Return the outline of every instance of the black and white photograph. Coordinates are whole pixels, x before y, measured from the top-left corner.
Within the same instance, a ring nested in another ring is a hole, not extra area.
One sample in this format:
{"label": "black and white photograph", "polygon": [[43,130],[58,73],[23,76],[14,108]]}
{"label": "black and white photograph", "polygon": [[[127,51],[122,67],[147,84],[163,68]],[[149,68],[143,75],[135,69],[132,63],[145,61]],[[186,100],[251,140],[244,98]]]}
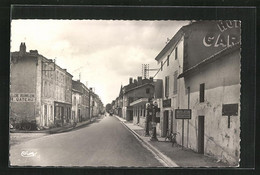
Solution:
{"label": "black and white photograph", "polygon": [[35,167],[185,167],[240,167],[240,137],[241,127],[240,116],[241,104],[240,100],[241,78],[241,21],[236,20],[86,20],[15,19],[11,21],[10,56],[10,92],[9,129],[10,133],[9,150],[9,166],[20,167],[28,166]]}

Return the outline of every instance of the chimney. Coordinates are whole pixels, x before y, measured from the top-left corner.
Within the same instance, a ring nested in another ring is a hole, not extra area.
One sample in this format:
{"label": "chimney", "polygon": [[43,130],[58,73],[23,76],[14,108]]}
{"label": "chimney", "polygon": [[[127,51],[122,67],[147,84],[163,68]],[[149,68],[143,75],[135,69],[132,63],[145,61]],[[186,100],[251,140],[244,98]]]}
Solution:
{"label": "chimney", "polygon": [[37,55],[38,55],[38,51],[36,50],[30,50],[30,54]]}
{"label": "chimney", "polygon": [[132,84],[133,82],[133,78],[131,78],[133,77],[129,78],[129,84]]}
{"label": "chimney", "polygon": [[26,47],[25,43],[22,42],[20,45],[19,56],[24,56],[26,52]]}
{"label": "chimney", "polygon": [[136,78],[138,78],[138,80],[137,84],[140,85],[142,84],[142,77],[140,76]]}

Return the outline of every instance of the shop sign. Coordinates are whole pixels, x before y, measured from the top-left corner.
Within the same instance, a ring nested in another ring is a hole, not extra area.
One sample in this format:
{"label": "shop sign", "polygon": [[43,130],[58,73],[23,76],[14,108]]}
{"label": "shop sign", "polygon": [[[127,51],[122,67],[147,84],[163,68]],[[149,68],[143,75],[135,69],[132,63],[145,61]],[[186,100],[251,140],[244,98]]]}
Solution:
{"label": "shop sign", "polygon": [[231,29],[240,28],[240,21],[234,20],[227,20],[225,21],[218,21],[217,23],[217,27],[219,31],[219,33],[209,33],[203,38],[203,42],[204,46],[209,47],[229,47],[240,41],[240,36],[239,36],[232,31],[230,32]]}
{"label": "shop sign", "polygon": [[35,94],[33,93],[10,93],[10,101],[13,102],[35,102]]}
{"label": "shop sign", "polygon": [[166,99],[168,100],[163,100],[163,107],[171,107],[171,99]]}
{"label": "shop sign", "polygon": [[176,109],[175,112],[175,118],[178,119],[191,119],[191,112],[192,114],[191,109]]}

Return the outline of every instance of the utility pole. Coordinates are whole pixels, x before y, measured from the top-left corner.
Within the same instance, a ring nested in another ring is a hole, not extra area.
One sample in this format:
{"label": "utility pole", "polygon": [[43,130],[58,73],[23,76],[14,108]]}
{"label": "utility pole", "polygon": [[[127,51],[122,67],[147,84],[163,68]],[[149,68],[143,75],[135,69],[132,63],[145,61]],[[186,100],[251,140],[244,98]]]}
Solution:
{"label": "utility pole", "polygon": [[147,110],[146,114],[146,118],[145,129],[145,136],[150,136],[149,129],[149,124],[151,120],[153,114],[152,107],[152,101],[150,97],[148,100],[148,103],[146,103],[146,112]]}

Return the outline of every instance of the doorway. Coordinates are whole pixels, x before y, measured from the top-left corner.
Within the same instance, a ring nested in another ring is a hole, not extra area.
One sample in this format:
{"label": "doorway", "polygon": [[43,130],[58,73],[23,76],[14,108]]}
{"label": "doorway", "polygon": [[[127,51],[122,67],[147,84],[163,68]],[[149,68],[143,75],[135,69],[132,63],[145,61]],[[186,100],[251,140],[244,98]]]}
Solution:
{"label": "doorway", "polygon": [[204,154],[204,121],[205,119],[204,118],[206,117],[202,116],[198,116],[198,153],[203,154]]}
{"label": "doorway", "polygon": [[78,109],[77,116],[79,122],[81,122],[81,118],[80,109]]}
{"label": "doorway", "polygon": [[171,116],[170,128],[170,132],[173,133],[173,111],[170,111],[171,113],[170,117]]}
{"label": "doorway", "polygon": [[167,110],[165,110],[163,114],[163,129],[164,127],[163,132],[163,137],[165,137],[167,133],[168,128],[169,129],[168,125],[169,127],[169,111]]}
{"label": "doorway", "polygon": [[140,121],[140,116],[139,111],[139,107],[136,108],[137,114],[137,125]]}
{"label": "doorway", "polygon": [[44,115],[43,126],[47,126],[47,105],[44,105]]}

